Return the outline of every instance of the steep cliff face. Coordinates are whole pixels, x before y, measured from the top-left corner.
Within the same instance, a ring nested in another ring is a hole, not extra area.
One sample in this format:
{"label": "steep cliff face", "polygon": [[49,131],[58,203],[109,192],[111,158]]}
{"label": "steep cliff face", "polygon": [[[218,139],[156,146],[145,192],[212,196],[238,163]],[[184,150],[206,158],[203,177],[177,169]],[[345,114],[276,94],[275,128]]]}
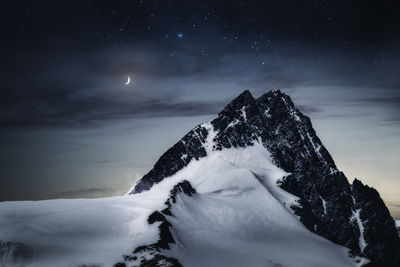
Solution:
{"label": "steep cliff face", "polygon": [[[400,266],[400,240],[397,234],[395,223],[391,217],[387,208],[375,189],[363,184],[359,180],[355,179],[352,185],[352,189],[356,213],[359,217],[362,223],[363,235],[364,240],[360,239],[360,245],[362,248],[364,254],[369,256],[373,266]],[[393,255],[393,257],[387,256],[389,255]]]}
{"label": "steep cliff face", "polygon": [[[245,91],[230,103],[210,122],[198,125],[162,156],[151,171],[138,181],[131,193],[137,193],[149,190],[152,186],[184,169],[190,162],[206,157],[213,152],[233,148],[244,148],[253,146],[255,142],[259,142],[269,151],[273,163],[288,174],[277,182],[281,188],[298,197],[298,204],[291,207],[300,220],[309,230],[350,249],[353,254],[368,257],[372,266],[400,266],[400,240],[393,221],[383,202],[375,190],[363,185],[357,180],[351,185],[342,172],[338,170],[332,158],[316,134],[309,118],[296,109],[289,96],[275,89],[257,99],[253,98],[249,91]],[[255,160],[249,157],[248,161]]]}

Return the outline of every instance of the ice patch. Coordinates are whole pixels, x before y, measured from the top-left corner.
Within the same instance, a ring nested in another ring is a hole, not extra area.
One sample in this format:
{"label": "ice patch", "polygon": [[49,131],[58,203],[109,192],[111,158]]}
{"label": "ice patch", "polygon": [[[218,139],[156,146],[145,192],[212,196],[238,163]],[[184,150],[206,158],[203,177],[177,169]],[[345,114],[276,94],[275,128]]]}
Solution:
{"label": "ice patch", "polygon": [[[367,245],[367,244],[364,237],[364,227],[362,223],[362,221],[360,217],[360,213],[361,209],[356,209],[358,210],[352,211],[352,216],[350,219],[351,221],[356,220],[360,232],[359,243],[360,250],[362,253]],[[356,205],[356,202],[354,196],[352,196],[353,204]]]}
{"label": "ice patch", "polygon": [[318,157],[318,158],[322,160],[322,154],[321,156],[319,149],[320,151],[321,146],[318,144],[316,145],[312,139],[312,137],[310,135],[308,131],[307,132],[307,136],[316,153]]}
{"label": "ice patch", "polygon": [[271,118],[272,117],[270,113],[269,115],[270,108],[269,107],[265,110],[264,114],[267,118]]}
{"label": "ice patch", "polygon": [[363,253],[364,250],[367,245],[367,244],[364,237],[364,227],[362,221],[360,217],[360,213],[361,209],[356,209],[358,210],[353,211],[352,218],[350,219],[355,220],[356,220],[360,233],[359,242],[360,251]]}
{"label": "ice patch", "polygon": [[339,172],[337,169],[330,167],[330,173],[331,175],[335,174]]}
{"label": "ice patch", "polygon": [[247,107],[243,106],[241,110],[241,114],[245,122],[247,122],[247,115],[245,109]]}
{"label": "ice patch", "polygon": [[225,128],[229,128],[234,126],[240,122],[240,121],[236,119],[236,120],[233,121],[229,123],[227,127]]}
{"label": "ice patch", "polygon": [[187,154],[183,154],[181,157],[181,158],[184,162],[188,156]]}
{"label": "ice patch", "polygon": [[324,211],[325,216],[327,213],[326,205],[326,201],[319,195],[320,199],[321,199]]}

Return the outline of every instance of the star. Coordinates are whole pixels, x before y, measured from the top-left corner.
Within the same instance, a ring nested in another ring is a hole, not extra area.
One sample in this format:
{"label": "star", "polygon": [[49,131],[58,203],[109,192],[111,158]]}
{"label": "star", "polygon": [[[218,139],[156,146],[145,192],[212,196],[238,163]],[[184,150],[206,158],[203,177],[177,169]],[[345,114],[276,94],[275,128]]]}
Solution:
{"label": "star", "polygon": [[178,33],[177,36],[177,38],[182,39],[183,37],[183,33]]}

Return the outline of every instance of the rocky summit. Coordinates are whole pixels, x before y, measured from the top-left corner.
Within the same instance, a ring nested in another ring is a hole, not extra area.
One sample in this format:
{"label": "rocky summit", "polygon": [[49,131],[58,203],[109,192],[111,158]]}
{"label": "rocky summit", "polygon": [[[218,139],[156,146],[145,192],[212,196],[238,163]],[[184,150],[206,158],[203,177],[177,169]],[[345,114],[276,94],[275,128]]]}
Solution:
{"label": "rocky summit", "polygon": [[156,184],[184,169],[192,162],[208,156],[213,151],[221,151],[225,149],[251,147],[257,141],[269,151],[273,163],[288,174],[277,181],[278,186],[298,198],[295,205],[289,206],[307,229],[335,243],[351,249],[349,254],[369,259],[367,266],[400,266],[400,241],[394,221],[376,189],[364,185],[356,178],[351,185],[344,174],[337,168],[333,159],[318,137],[309,118],[296,108],[289,96],[278,90],[271,90],[256,100],[247,89],[226,106],[211,122],[198,125],[159,158],[154,166],[134,187],[130,193],[135,194],[149,190]]}

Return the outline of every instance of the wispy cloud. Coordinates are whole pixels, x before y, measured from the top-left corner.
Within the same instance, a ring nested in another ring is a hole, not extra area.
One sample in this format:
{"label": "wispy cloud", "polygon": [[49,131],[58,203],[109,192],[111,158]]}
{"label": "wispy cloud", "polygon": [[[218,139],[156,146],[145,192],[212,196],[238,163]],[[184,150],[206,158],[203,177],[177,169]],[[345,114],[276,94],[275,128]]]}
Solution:
{"label": "wispy cloud", "polygon": [[[56,125],[79,126],[88,125],[94,122],[126,117],[196,116],[217,113],[224,104],[245,89],[251,89],[257,95],[274,88],[281,88],[291,92],[303,93],[303,88],[314,88],[304,94],[304,98],[317,94],[324,95],[334,105],[344,105],[336,99],[330,97],[335,94],[329,87],[340,88],[341,93],[352,105],[377,104],[390,104],[399,106],[400,96],[397,76],[384,68],[362,67],[358,66],[361,56],[354,55],[353,59],[329,56],[329,52],[317,51],[307,54],[307,48],[287,49],[287,55],[283,46],[281,54],[269,53],[239,53],[235,52],[223,53],[219,52],[213,57],[205,57],[193,48],[183,48],[170,54],[159,54],[152,51],[134,48],[105,51],[99,48],[83,53],[63,55],[57,53],[54,57],[44,51],[34,54],[5,57],[2,69],[7,78],[0,81],[2,89],[0,93],[0,127],[37,125],[42,126],[52,126]],[[324,109],[319,103],[307,104],[300,103],[299,108],[309,114],[321,113]],[[132,76],[132,85],[128,87],[123,86],[127,74]],[[323,64],[318,58],[324,58]],[[395,119],[400,116],[390,115]]]}
{"label": "wispy cloud", "polygon": [[64,191],[54,193],[55,197],[60,198],[91,198],[104,197],[111,196],[120,195],[124,192],[120,192],[120,191],[113,188],[102,187],[99,187],[95,188],[89,188],[76,190]]}

